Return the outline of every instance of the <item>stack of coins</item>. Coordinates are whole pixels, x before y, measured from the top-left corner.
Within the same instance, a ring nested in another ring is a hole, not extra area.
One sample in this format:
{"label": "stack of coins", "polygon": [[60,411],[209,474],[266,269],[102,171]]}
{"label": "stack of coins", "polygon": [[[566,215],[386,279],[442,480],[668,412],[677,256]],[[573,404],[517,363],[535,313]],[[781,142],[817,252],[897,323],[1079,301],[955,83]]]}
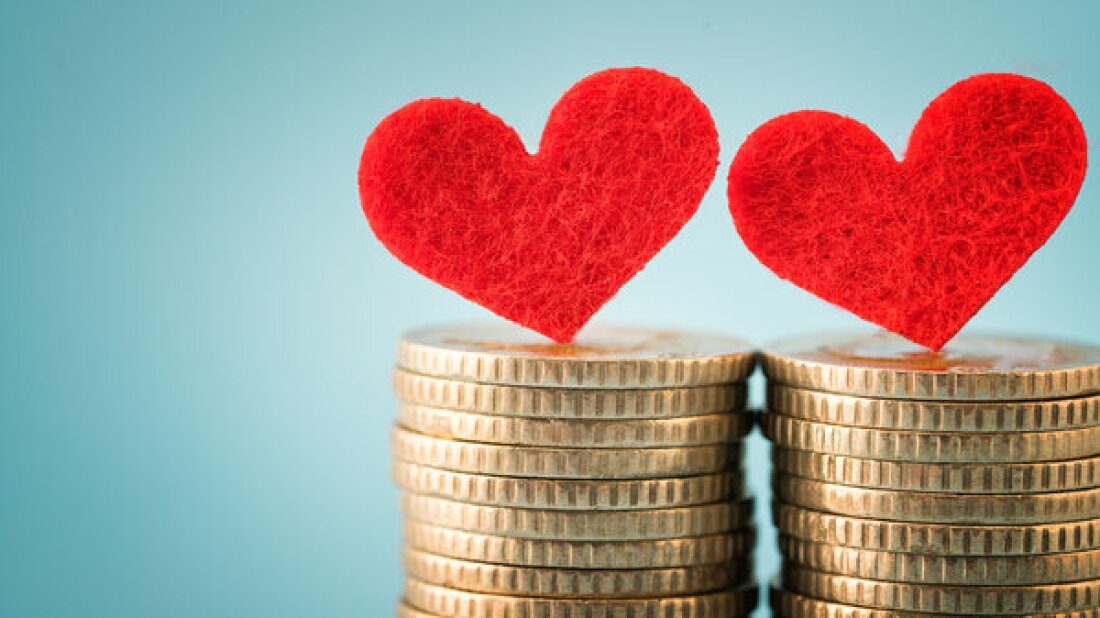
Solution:
{"label": "stack of coins", "polygon": [[818,337],[783,341],[764,351],[764,370],[769,381],[768,410],[760,419],[766,436],[773,442],[774,515],[784,566],[770,597],[775,615],[858,618],[979,615],[1100,617],[1100,395],[1100,348],[1035,339],[958,337],[942,353],[923,352],[891,335]]}
{"label": "stack of coins", "polygon": [[405,522],[405,589],[398,616],[735,616],[748,614],[757,602],[752,577],[752,500],[743,494],[740,439],[752,428],[752,416],[745,412],[745,379],[754,368],[755,354],[745,343],[720,336],[620,328],[591,328],[572,345],[548,344],[518,328],[502,326],[434,328],[407,334],[399,346],[394,386],[400,405],[393,436],[394,472]]}

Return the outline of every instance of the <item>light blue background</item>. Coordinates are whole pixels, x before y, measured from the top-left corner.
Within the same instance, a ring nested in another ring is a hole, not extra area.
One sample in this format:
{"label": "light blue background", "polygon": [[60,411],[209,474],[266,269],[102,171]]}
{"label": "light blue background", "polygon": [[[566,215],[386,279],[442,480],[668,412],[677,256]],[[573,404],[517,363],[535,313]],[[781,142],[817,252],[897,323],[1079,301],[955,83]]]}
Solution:
{"label": "light blue background", "polygon": [[[758,341],[817,328],[867,328],[862,322],[773,277],[748,254],[735,235],[724,202],[724,175],[735,149],[752,128],[774,115],[801,108],[824,108],[861,118],[898,150],[926,102],[956,80],[978,72],[1016,71],[1047,80],[1074,105],[1087,129],[1100,141],[1100,4],[1084,2],[892,2],[674,6],[671,2],[486,4],[420,2],[386,6],[329,2],[193,2],[3,2],[0,6],[0,464],[0,617],[370,617],[390,613],[399,592],[399,520],[388,476],[387,430],[394,414],[388,383],[394,343],[405,328],[489,315],[396,263],[373,238],[359,210],[354,176],[363,139],[384,114],[417,97],[458,96],[483,103],[535,145],[549,108],[563,91],[584,75],[611,66],[650,65],[682,77],[712,110],[722,137],[722,168],[696,219],[600,314],[602,320],[723,330]],[[972,328],[1046,334],[1100,341],[1100,203],[1095,172],[1061,230],[975,320]],[[766,472],[762,443],[755,437],[751,476],[762,491]],[[775,553],[760,552],[762,573],[775,569]]]}

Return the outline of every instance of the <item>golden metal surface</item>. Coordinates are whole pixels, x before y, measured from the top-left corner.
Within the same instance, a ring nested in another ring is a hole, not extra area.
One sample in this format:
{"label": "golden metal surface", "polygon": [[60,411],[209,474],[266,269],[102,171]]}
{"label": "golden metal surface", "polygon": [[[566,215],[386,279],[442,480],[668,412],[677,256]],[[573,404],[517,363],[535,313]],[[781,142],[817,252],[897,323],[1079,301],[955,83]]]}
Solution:
{"label": "golden metal surface", "polygon": [[452,379],[486,383],[587,388],[638,388],[721,384],[745,379],[755,367],[756,352],[747,343],[724,335],[589,325],[571,344],[556,344],[530,331],[511,324],[496,323],[483,325],[449,326],[424,329],[404,334],[398,349],[398,366],[412,372]]}
{"label": "golden metal surface", "polygon": [[797,337],[776,342],[766,347],[762,355],[762,364],[769,381],[796,387],[863,396],[920,400],[987,401],[1050,399],[1100,392],[1100,348],[1076,343],[1018,337],[1000,337],[956,336],[941,352],[931,352],[890,333],[863,334],[832,334]]}
{"label": "golden metal surface", "polygon": [[752,414],[731,412],[677,418],[616,420],[558,419],[537,419],[469,413],[402,403],[398,408],[398,422],[403,426],[420,433],[456,440],[522,446],[577,448],[655,448],[727,444],[743,437],[752,429],[754,420]]}
{"label": "golden metal surface", "polygon": [[540,508],[560,510],[620,510],[666,508],[705,504],[729,499],[743,494],[742,476],[739,471],[673,478],[648,478],[616,480],[562,479],[524,478],[457,472],[396,460],[393,465],[393,477],[398,486],[411,492],[478,504],[522,508]]}
{"label": "golden metal surface", "polygon": [[740,463],[742,452],[739,444],[640,449],[633,448],[611,449],[524,447],[455,441],[413,432],[396,426],[392,433],[392,448],[396,459],[444,469],[468,473],[540,478],[620,479],[688,476],[726,471]]}
{"label": "golden metal surface", "polygon": [[758,591],[755,586],[745,586],[723,591],[690,596],[618,599],[590,598],[559,598],[495,595],[462,591],[422,582],[413,578],[405,578],[405,599],[408,604],[424,611],[449,616],[490,616],[495,618],[628,618],[680,617],[685,618],[710,618],[742,616],[752,611],[756,604]]}
{"label": "golden metal surface", "polygon": [[729,532],[689,538],[616,541],[553,540],[523,539],[444,528],[410,521],[405,523],[405,542],[407,546],[436,554],[474,561],[511,565],[579,569],[615,569],[660,568],[732,563],[750,566],[755,537],[751,527]]}
{"label": "golden metal surface", "polygon": [[744,382],[692,387],[628,389],[609,389],[512,386],[459,381],[422,375],[398,369],[393,373],[393,390],[398,399],[413,404],[476,413],[539,419],[579,419],[608,420],[673,418],[711,414],[744,408],[748,391]]}
{"label": "golden metal surface", "polygon": [[669,509],[614,511],[555,511],[540,509],[520,509],[469,504],[402,492],[399,496],[402,510],[410,520],[436,526],[510,537],[553,540],[613,540],[658,539],[693,537],[727,532],[748,526],[752,521],[752,498],[742,498],[736,501]]}

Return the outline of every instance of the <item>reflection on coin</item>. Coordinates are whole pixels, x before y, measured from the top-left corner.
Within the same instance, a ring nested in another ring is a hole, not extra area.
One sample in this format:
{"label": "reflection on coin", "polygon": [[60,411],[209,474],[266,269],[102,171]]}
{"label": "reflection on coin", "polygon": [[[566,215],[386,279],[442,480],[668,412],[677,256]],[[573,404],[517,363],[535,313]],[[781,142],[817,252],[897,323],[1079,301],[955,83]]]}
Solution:
{"label": "reflection on coin", "polygon": [[405,539],[408,546],[432,553],[473,561],[528,566],[582,569],[660,568],[729,563],[749,568],[754,539],[753,529],[688,538],[618,541],[595,541],[520,539],[464,531],[411,522],[405,524]]}
{"label": "reflection on coin", "polygon": [[490,324],[431,328],[412,332],[404,335],[398,350],[398,366],[412,372],[452,379],[487,383],[588,388],[636,388],[717,384],[744,380],[755,365],[755,353],[750,345],[737,339],[711,334],[595,326],[587,327],[571,344],[556,344],[516,325]]}
{"label": "reflection on coin", "polygon": [[411,578],[405,578],[405,598],[407,603],[422,610],[446,616],[489,616],[535,618],[605,618],[609,616],[620,618],[653,618],[657,616],[711,617],[743,615],[752,610],[757,602],[757,589],[753,586],[745,586],[733,589],[699,595],[645,598],[556,598],[495,595],[462,591],[430,584]]}
{"label": "reflection on coin", "polygon": [[874,459],[921,462],[994,463],[1023,463],[1085,457],[1100,454],[1100,425],[1068,430],[1041,432],[924,432],[872,429],[814,422],[769,412],[761,416],[762,432],[777,445],[807,451],[825,452]]}
{"label": "reflection on coin", "polygon": [[434,496],[465,502],[507,507],[567,510],[615,510],[664,508],[704,504],[724,500],[742,493],[741,475],[737,471],[687,477],[615,480],[560,479],[540,479],[497,476],[449,471],[395,459],[393,466],[393,475],[397,485],[414,493]]}
{"label": "reflection on coin", "polygon": [[951,463],[921,463],[865,459],[841,455],[773,447],[773,467],[783,473],[831,483],[907,491],[988,494],[1060,492],[1100,487],[1100,457],[1033,463],[1005,464]]}
{"label": "reflection on coin", "polygon": [[668,509],[621,511],[558,511],[510,508],[468,504],[402,492],[400,500],[402,510],[410,520],[436,526],[510,537],[563,540],[620,540],[694,537],[726,532],[747,526],[752,522],[752,498],[706,505]]}
{"label": "reflection on coin", "polygon": [[831,334],[787,339],[768,346],[763,353],[763,367],[769,380],[791,386],[848,394],[890,398],[944,400],[1020,400],[1071,397],[1100,391],[1100,348],[1081,344],[1014,337],[980,337],[963,335],[955,338],[940,352],[932,352],[908,342],[896,335],[883,333],[872,335]]}
{"label": "reflection on coin", "polygon": [[687,476],[725,471],[741,462],[741,446],[737,444],[645,449],[589,449],[537,447],[518,447],[449,440],[412,432],[399,427],[394,427],[392,444],[395,457],[402,460],[461,472],[542,478],[576,478],[601,479]]}
{"label": "reflection on coin", "polygon": [[[954,618],[958,615],[937,613],[909,612],[894,610],[886,610],[848,605],[826,601],[793,593],[776,587],[771,587],[770,591],[771,607],[776,616],[804,616],[816,618]],[[1076,611],[1034,614],[1036,613],[1021,614],[1018,618],[1100,618],[1100,609],[1094,608]]]}
{"label": "reflection on coin", "polygon": [[811,569],[869,579],[930,584],[969,585],[1031,585],[1078,581],[1100,577],[1100,549],[1080,552],[1022,556],[939,556],[926,554],[887,552],[817,543],[784,535],[779,538],[780,551],[786,559]]}
{"label": "reflection on coin", "polygon": [[407,575],[426,583],[474,592],[507,595],[565,597],[661,597],[697,594],[719,590],[745,581],[750,574],[733,564],[722,564],[667,568],[597,569],[570,569],[515,566],[474,562],[408,549],[403,553]]}
{"label": "reflection on coin", "polygon": [[1100,607],[1100,579],[1069,583],[1032,586],[952,586],[886,582],[825,573],[786,563],[781,570],[781,582],[784,587],[800,594],[838,603],[893,610],[969,615],[1010,615],[1072,611]]}
{"label": "reflection on coin", "polygon": [[826,483],[795,477],[778,475],[773,484],[777,500],[810,509],[860,517],[946,524],[1042,524],[1100,517],[1100,488],[1068,492],[1037,494],[966,495],[941,493],[921,493],[874,489]]}
{"label": "reflection on coin", "polygon": [[1070,552],[1100,549],[1100,519],[1025,525],[960,525],[887,521],[819,512],[785,504],[776,504],[773,508],[774,521],[780,533],[821,543],[883,551],[956,556],[1008,556]]}
{"label": "reflection on coin", "polygon": [[568,418],[602,420],[688,417],[742,409],[746,402],[747,389],[743,382],[707,386],[631,389],[560,388],[512,386],[466,382],[421,375],[397,369],[394,374],[393,386],[397,399],[417,405],[493,415],[545,419]]}
{"label": "reflection on coin", "polygon": [[860,397],[790,387],[773,383],[768,385],[768,408],[784,415],[817,422],[891,430],[974,432],[1051,431],[1100,425],[1100,395],[1040,401],[987,401],[979,402],[921,401]]}
{"label": "reflection on coin", "polygon": [[398,423],[417,432],[457,440],[524,446],[538,446],[580,448],[646,448],[708,445],[729,443],[743,437],[752,429],[753,417],[746,413],[724,413],[678,418],[625,420],[535,419],[467,413],[443,409],[403,404],[398,407]]}

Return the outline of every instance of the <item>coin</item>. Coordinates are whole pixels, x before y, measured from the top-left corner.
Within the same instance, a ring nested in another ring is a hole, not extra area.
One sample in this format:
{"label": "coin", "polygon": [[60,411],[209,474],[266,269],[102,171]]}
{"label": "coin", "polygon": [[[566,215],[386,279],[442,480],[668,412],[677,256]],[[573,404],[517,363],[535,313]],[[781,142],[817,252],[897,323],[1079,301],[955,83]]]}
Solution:
{"label": "coin", "polygon": [[762,355],[764,371],[769,380],[791,386],[848,394],[890,398],[944,400],[1017,400],[1061,398],[1100,392],[1100,348],[1074,343],[1014,337],[979,337],[962,335],[955,338],[940,352],[932,352],[908,342],[896,335],[882,333],[873,335],[831,334],[788,339],[769,345]]}
{"label": "coin", "polygon": [[928,584],[1013,586],[1069,582],[1100,577],[1100,549],[1069,553],[1014,556],[944,556],[871,550],[818,543],[780,534],[779,541],[780,551],[787,560],[815,570],[869,579]]}
{"label": "coin", "polygon": [[653,618],[659,616],[694,618],[706,618],[747,614],[756,606],[757,590],[753,585],[699,595],[647,598],[556,598],[495,595],[456,590],[419,581],[413,578],[405,578],[405,599],[408,604],[424,611],[447,616],[491,616],[501,618],[605,618],[612,615],[618,618]]}
{"label": "coin", "polygon": [[1100,580],[1089,580],[1078,582],[1029,586],[950,586],[876,581],[815,571],[786,562],[781,570],[781,584],[794,592],[828,601],[881,609],[968,615],[1010,615],[1076,611],[1100,606]]}
{"label": "coin", "polygon": [[718,384],[745,380],[755,367],[755,352],[751,346],[737,339],[713,334],[595,326],[588,327],[571,344],[556,344],[514,325],[491,324],[431,328],[407,333],[398,347],[398,366],[412,372],[452,379],[486,383],[585,388],[640,388]]}
{"label": "coin", "polygon": [[726,563],[742,564],[749,569],[754,543],[753,529],[688,538],[618,541],[594,541],[519,539],[438,527],[414,522],[405,522],[405,541],[408,546],[432,553],[473,561],[524,566],[587,569],[661,568]]}
{"label": "coin", "polygon": [[468,561],[410,549],[404,551],[404,562],[407,575],[426,583],[474,592],[509,595],[562,597],[653,597],[698,594],[720,590],[745,581],[750,575],[742,565],[720,564],[664,568],[603,569],[571,569],[515,566]]}
{"label": "coin", "polygon": [[[772,611],[778,616],[801,616],[819,618],[956,618],[957,614],[949,614],[884,610],[830,602],[801,595],[775,587],[771,587],[770,596]],[[1084,609],[1086,610],[1036,614],[1032,613],[1017,615],[1016,618],[1100,618],[1100,608]]]}
{"label": "coin", "polygon": [[396,614],[397,618],[438,618],[438,614],[433,614],[428,612],[424,612],[409,605],[404,601],[402,600],[398,606]]}
{"label": "coin", "polygon": [[557,511],[537,509],[520,509],[469,504],[413,494],[400,493],[401,509],[410,520],[437,526],[510,537],[563,540],[609,540],[654,539],[692,537],[727,532],[750,525],[752,518],[752,498],[706,505],[666,509],[617,511]]}
{"label": "coin", "polygon": [[1032,463],[1005,464],[949,463],[920,463],[865,459],[834,454],[774,447],[772,451],[773,468],[783,473],[831,483],[906,491],[981,494],[1030,493],[1058,492],[1100,487],[1100,457]]}
{"label": "coin", "polygon": [[704,415],[745,408],[747,389],[743,382],[707,386],[656,388],[618,389],[530,387],[472,383],[434,377],[398,370],[394,372],[393,385],[397,399],[413,404],[475,413],[545,419],[567,418],[588,419],[628,419],[671,418]]}
{"label": "coin", "polygon": [[395,457],[402,460],[462,472],[543,478],[576,478],[597,479],[665,477],[684,476],[719,472],[730,469],[741,461],[741,448],[737,444],[663,448],[597,449],[575,448],[521,447],[454,441],[421,434],[395,427],[392,436],[392,445]]}
{"label": "coin", "polygon": [[992,463],[1022,463],[1086,457],[1100,454],[1100,425],[1068,430],[1040,432],[924,432],[871,429],[814,422],[772,413],[761,415],[761,427],[764,434],[777,445],[795,449],[885,460],[921,462]]}
{"label": "coin", "polygon": [[962,525],[887,521],[819,512],[785,504],[776,504],[773,508],[773,518],[780,533],[821,543],[883,551],[956,556],[1006,556],[1074,552],[1100,549],[1100,518],[1068,522],[1019,525]]}
{"label": "coin", "polygon": [[941,493],[923,493],[881,490],[828,483],[790,476],[776,475],[773,485],[777,500],[806,508],[844,515],[901,521],[947,524],[1043,524],[1087,519],[1100,516],[1100,488],[1067,492],[1032,494],[973,495]]}
{"label": "coin", "polygon": [[538,479],[497,476],[456,472],[395,460],[393,467],[393,475],[397,485],[414,493],[429,495],[470,503],[522,508],[540,508],[562,510],[616,510],[665,508],[705,504],[727,499],[742,494],[741,475],[737,471],[687,477],[617,480],[559,479]]}
{"label": "coin", "polygon": [[753,416],[746,413],[723,413],[679,418],[626,420],[534,419],[469,413],[407,404],[398,407],[398,423],[417,432],[457,440],[524,446],[611,448],[647,448],[709,445],[729,443],[742,437],[752,430]]}
{"label": "coin", "polygon": [[1037,401],[992,401],[982,402],[914,401],[862,397],[843,395],[790,387],[773,383],[768,385],[768,409],[789,416],[817,422],[881,429],[938,432],[996,432],[1064,430],[1100,425],[1100,395],[1073,398]]}

